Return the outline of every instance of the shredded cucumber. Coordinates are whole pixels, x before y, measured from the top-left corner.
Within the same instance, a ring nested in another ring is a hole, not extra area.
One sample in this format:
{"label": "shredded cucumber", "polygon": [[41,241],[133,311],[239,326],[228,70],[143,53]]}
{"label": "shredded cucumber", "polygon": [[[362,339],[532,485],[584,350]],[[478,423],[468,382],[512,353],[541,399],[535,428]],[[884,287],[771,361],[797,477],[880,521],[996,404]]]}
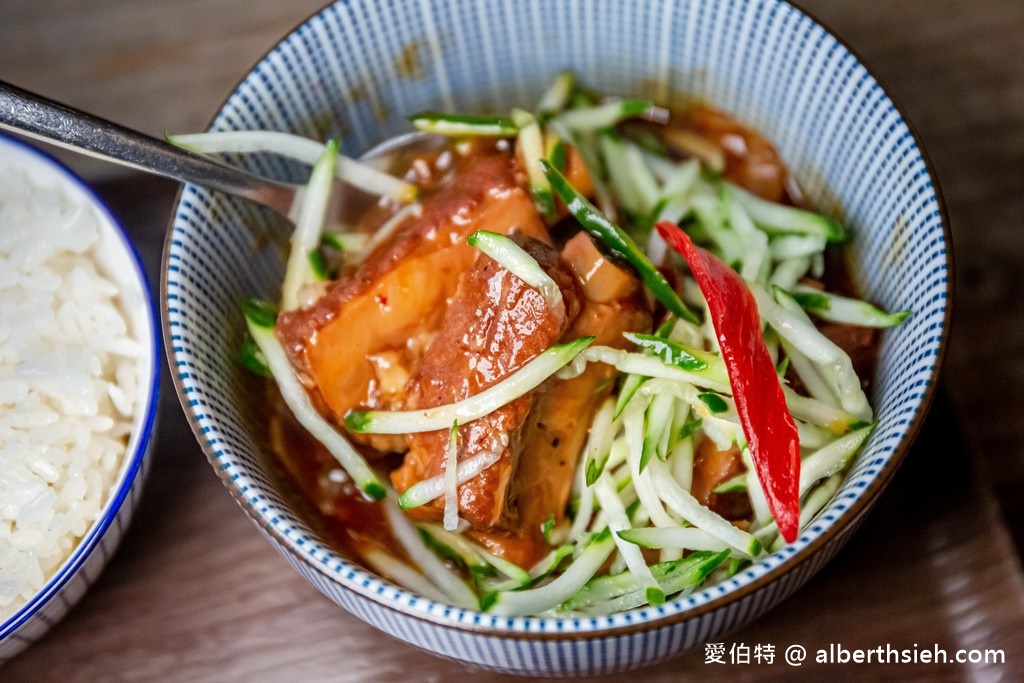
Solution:
{"label": "shredded cucumber", "polygon": [[560,605],[578,592],[598,571],[615,548],[615,543],[609,531],[606,529],[589,541],[585,549],[568,567],[564,572],[549,583],[538,587],[517,591],[508,591],[494,594],[489,605],[483,605],[485,610],[497,615],[510,617],[541,613]]}
{"label": "shredded cucumber", "polygon": [[565,108],[569,102],[575,83],[575,74],[570,70],[566,70],[557,75],[549,87],[543,94],[537,105],[536,110],[541,116],[549,116],[559,112]]}
{"label": "shredded cucumber", "polygon": [[433,431],[446,428],[457,419],[462,425],[484,416],[531,391],[568,363],[594,341],[594,337],[584,337],[574,341],[549,348],[497,384],[477,394],[457,403],[427,409],[389,412],[383,411],[350,411],[345,417],[346,428],[356,433],[399,434]]}
{"label": "shredded cucumber", "polygon": [[645,115],[649,116],[654,115],[661,116],[652,103],[646,100],[627,99],[594,106],[570,109],[559,114],[555,119],[560,124],[566,127],[579,132],[597,131],[615,126],[619,122],[629,118]]}
{"label": "shredded cucumber", "polygon": [[449,136],[512,137],[518,133],[518,128],[510,118],[491,116],[447,114],[429,111],[425,111],[414,115],[409,118],[412,125],[421,131]]}
{"label": "shredded cucumber", "polygon": [[529,285],[539,291],[551,309],[564,316],[565,310],[561,290],[552,278],[544,271],[533,257],[508,236],[481,230],[473,233],[466,242],[479,249]]}
{"label": "shredded cucumber", "polygon": [[[448,494],[451,484],[448,478],[447,467],[444,473],[417,482],[403,493],[398,502],[400,507],[404,510],[413,509],[419,507]],[[485,451],[459,462],[453,470],[455,475],[454,482],[456,488],[470,481],[496,462],[499,458],[499,454],[489,451]]]}
{"label": "shredded cucumber", "polygon": [[601,362],[614,366],[622,373],[661,378],[680,383],[690,384],[713,391],[726,392],[730,390],[724,364],[720,360],[700,371],[687,371],[672,365],[668,365],[658,358],[638,353],[632,353],[605,346],[593,346],[576,357],[561,376],[574,376],[582,372],[588,362]]}
{"label": "shredded cucumber", "polygon": [[769,231],[780,233],[795,233],[821,236],[831,243],[837,243],[845,241],[847,237],[844,228],[839,222],[809,211],[771,202],[761,198],[736,185],[729,183],[729,189],[737,201],[741,203],[756,224]]}
{"label": "shredded cucumber", "polygon": [[299,212],[291,240],[290,251],[283,283],[281,289],[281,301],[283,310],[294,310],[298,305],[298,292],[302,286],[316,279],[309,256],[310,252],[319,247],[322,232],[327,219],[333,185],[334,170],[338,159],[339,145],[338,140],[331,140],[324,147],[323,154],[314,167]]}
{"label": "shredded cucumber", "polygon": [[[602,616],[641,606],[646,601],[644,591],[635,583],[628,580],[632,575],[621,575],[596,578],[576,596],[562,605],[563,610],[581,610],[592,616]],[[726,550],[719,553],[696,552],[684,559],[661,563],[652,567],[652,572],[669,596],[687,588],[699,585],[730,556],[730,551]]]}
{"label": "shredded cucumber", "polygon": [[843,470],[853,456],[865,442],[873,429],[873,425],[868,425],[852,432],[838,439],[803,459],[800,474],[800,494],[803,495],[816,482]]}
{"label": "shredded cucumber", "polygon": [[653,576],[639,548],[620,538],[618,532],[629,529],[630,521],[622,502],[606,477],[602,477],[594,488],[595,494],[607,516],[609,528],[620,554],[629,570],[644,589],[648,603],[655,607],[665,601],[665,594]]}
{"label": "shredded cucumber", "polygon": [[376,500],[382,500],[386,491],[377,476],[365,460],[334,427],[323,418],[313,405],[305,389],[295,374],[284,348],[275,336],[273,329],[275,312],[262,302],[251,300],[245,306],[247,326],[279,388],[282,398],[299,423],[331,453],[363,493]]}
{"label": "shredded cucumber", "polygon": [[760,542],[752,535],[739,529],[717,514],[702,505],[688,492],[683,490],[663,465],[656,460],[648,464],[656,490],[663,501],[672,509],[690,523],[726,543],[732,548],[749,557],[757,557],[763,551]]}
{"label": "shredded cucumber", "polygon": [[[289,133],[270,131],[224,131],[195,134],[168,135],[167,140],[173,144],[203,154],[230,153],[253,153],[264,152],[278,154],[311,165],[315,164],[323,154],[325,145],[317,141]],[[418,188],[414,185],[343,155],[339,155],[334,173],[339,179],[366,192],[383,196],[405,203],[415,201],[419,194]]]}
{"label": "shredded cucumber", "polygon": [[362,551],[361,556],[374,571],[382,576],[387,577],[403,587],[436,602],[445,603],[450,601],[450,597],[440,590],[420,572],[396,558],[391,554],[375,548],[368,548]]}
{"label": "shredded cucumber", "polygon": [[629,529],[617,533],[621,539],[644,548],[660,549],[665,548],[674,548],[720,552],[729,548],[728,544],[708,533],[695,527],[681,527]]}
{"label": "shredded cucumber", "polygon": [[394,536],[407,554],[433,583],[444,593],[450,603],[456,606],[468,609],[474,609],[479,602],[474,592],[460,577],[446,566],[425,543],[414,525],[406,517],[396,503],[397,495],[391,490],[386,499],[381,501],[382,510]]}
{"label": "shredded cucumber", "polygon": [[540,126],[532,114],[520,109],[514,109],[511,114],[512,120],[518,128],[518,135],[517,139],[518,147],[522,154],[529,182],[531,194],[540,214],[552,220],[555,218],[555,203],[550,184],[539,163],[544,156],[545,150]]}
{"label": "shredded cucumber", "polygon": [[801,306],[817,317],[830,322],[841,323],[869,327],[886,328],[898,325],[908,318],[912,312],[906,310],[889,314],[865,301],[843,297],[798,284],[790,294]]}

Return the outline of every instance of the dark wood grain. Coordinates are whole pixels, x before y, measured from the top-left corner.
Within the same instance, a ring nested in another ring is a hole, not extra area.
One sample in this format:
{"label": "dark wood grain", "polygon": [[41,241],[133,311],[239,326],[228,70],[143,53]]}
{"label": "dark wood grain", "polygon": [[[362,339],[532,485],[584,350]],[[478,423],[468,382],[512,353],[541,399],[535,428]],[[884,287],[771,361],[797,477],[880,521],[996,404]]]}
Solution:
{"label": "dark wood grain", "polygon": [[[855,47],[903,105],[932,157],[949,206],[958,267],[954,339],[947,361],[943,394],[906,464],[851,544],[804,590],[724,643],[807,646],[892,647],[1003,648],[1007,664],[967,668],[951,665],[789,667],[782,663],[741,666],[707,665],[702,651],[646,671],[644,679],[820,680],[824,677],[926,680],[1014,679],[1024,659],[1024,579],[1008,528],[1024,548],[1024,301],[1017,293],[1024,267],[1024,74],[1024,4],[1018,0],[817,0],[802,3]],[[274,553],[227,494],[200,452],[176,401],[168,390],[162,398],[159,448],[137,518],[113,562],[85,600],[49,635],[0,671],[4,681],[207,680],[421,681],[466,676],[466,669],[393,641],[325,600]],[[0,77],[154,134],[202,127],[239,76],[279,37],[322,3],[317,1],[223,0],[99,0],[68,4],[57,0],[1,0],[0,5]],[[70,159],[70,163],[92,179],[129,226],[154,281],[175,185]]]}

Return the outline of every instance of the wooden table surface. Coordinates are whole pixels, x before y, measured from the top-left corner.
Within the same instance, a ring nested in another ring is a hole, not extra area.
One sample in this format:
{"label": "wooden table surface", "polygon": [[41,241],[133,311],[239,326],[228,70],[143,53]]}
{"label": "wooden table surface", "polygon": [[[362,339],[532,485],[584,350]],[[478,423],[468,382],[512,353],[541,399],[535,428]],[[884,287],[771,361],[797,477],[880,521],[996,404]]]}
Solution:
{"label": "wooden table surface", "polygon": [[[693,677],[748,680],[845,678],[1019,680],[1024,667],[1024,580],[1020,560],[1024,531],[1024,299],[1018,295],[1024,262],[1024,62],[1024,3],[1019,0],[815,0],[801,3],[855,47],[905,108],[935,165],[951,217],[957,263],[954,338],[947,359],[940,396],[909,459],[860,532],[838,557],[793,598],[725,641],[729,645],[821,648],[918,647],[1004,649],[1004,665],[784,665],[709,665],[702,650],[643,672],[651,682]],[[489,680],[494,677],[434,658],[375,631],[322,597],[269,548],[220,484],[195,443],[165,373],[159,439],[149,483],[131,530],[100,581],[73,612],[46,637],[0,671],[3,681],[202,680],[421,681],[468,675]],[[273,43],[322,4],[319,0],[95,0],[73,3],[56,0],[0,0],[0,78],[154,134],[201,129],[240,75]],[[64,156],[106,196],[129,227],[154,282],[175,184]]]}

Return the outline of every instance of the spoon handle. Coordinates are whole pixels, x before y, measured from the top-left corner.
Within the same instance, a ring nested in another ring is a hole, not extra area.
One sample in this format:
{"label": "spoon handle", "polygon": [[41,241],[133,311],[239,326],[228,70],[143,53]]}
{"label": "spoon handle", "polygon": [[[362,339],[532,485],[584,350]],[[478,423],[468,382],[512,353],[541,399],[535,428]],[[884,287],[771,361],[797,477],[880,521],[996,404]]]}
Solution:
{"label": "spoon handle", "polygon": [[47,99],[0,81],[0,127],[26,136],[92,156],[124,165],[134,169],[149,172],[249,199],[287,216],[295,197],[295,187],[254,175],[111,122]]}

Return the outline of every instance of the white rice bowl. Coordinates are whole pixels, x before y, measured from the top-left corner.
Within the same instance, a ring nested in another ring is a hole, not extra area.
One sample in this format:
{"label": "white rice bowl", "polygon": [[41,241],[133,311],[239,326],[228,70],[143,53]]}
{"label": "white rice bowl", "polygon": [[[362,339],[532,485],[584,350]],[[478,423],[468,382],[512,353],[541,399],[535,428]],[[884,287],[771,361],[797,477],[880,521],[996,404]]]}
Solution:
{"label": "white rice bowl", "polygon": [[[67,584],[121,511],[128,489],[139,476],[141,458],[151,427],[156,385],[153,311],[138,263],[119,228],[99,202],[67,171],[32,149],[0,137],[0,662],[13,652],[9,640],[30,640],[14,631]],[[106,538],[103,562],[118,538]],[[115,536],[119,537],[127,518],[118,520]],[[42,615],[48,627],[54,615]]]}

